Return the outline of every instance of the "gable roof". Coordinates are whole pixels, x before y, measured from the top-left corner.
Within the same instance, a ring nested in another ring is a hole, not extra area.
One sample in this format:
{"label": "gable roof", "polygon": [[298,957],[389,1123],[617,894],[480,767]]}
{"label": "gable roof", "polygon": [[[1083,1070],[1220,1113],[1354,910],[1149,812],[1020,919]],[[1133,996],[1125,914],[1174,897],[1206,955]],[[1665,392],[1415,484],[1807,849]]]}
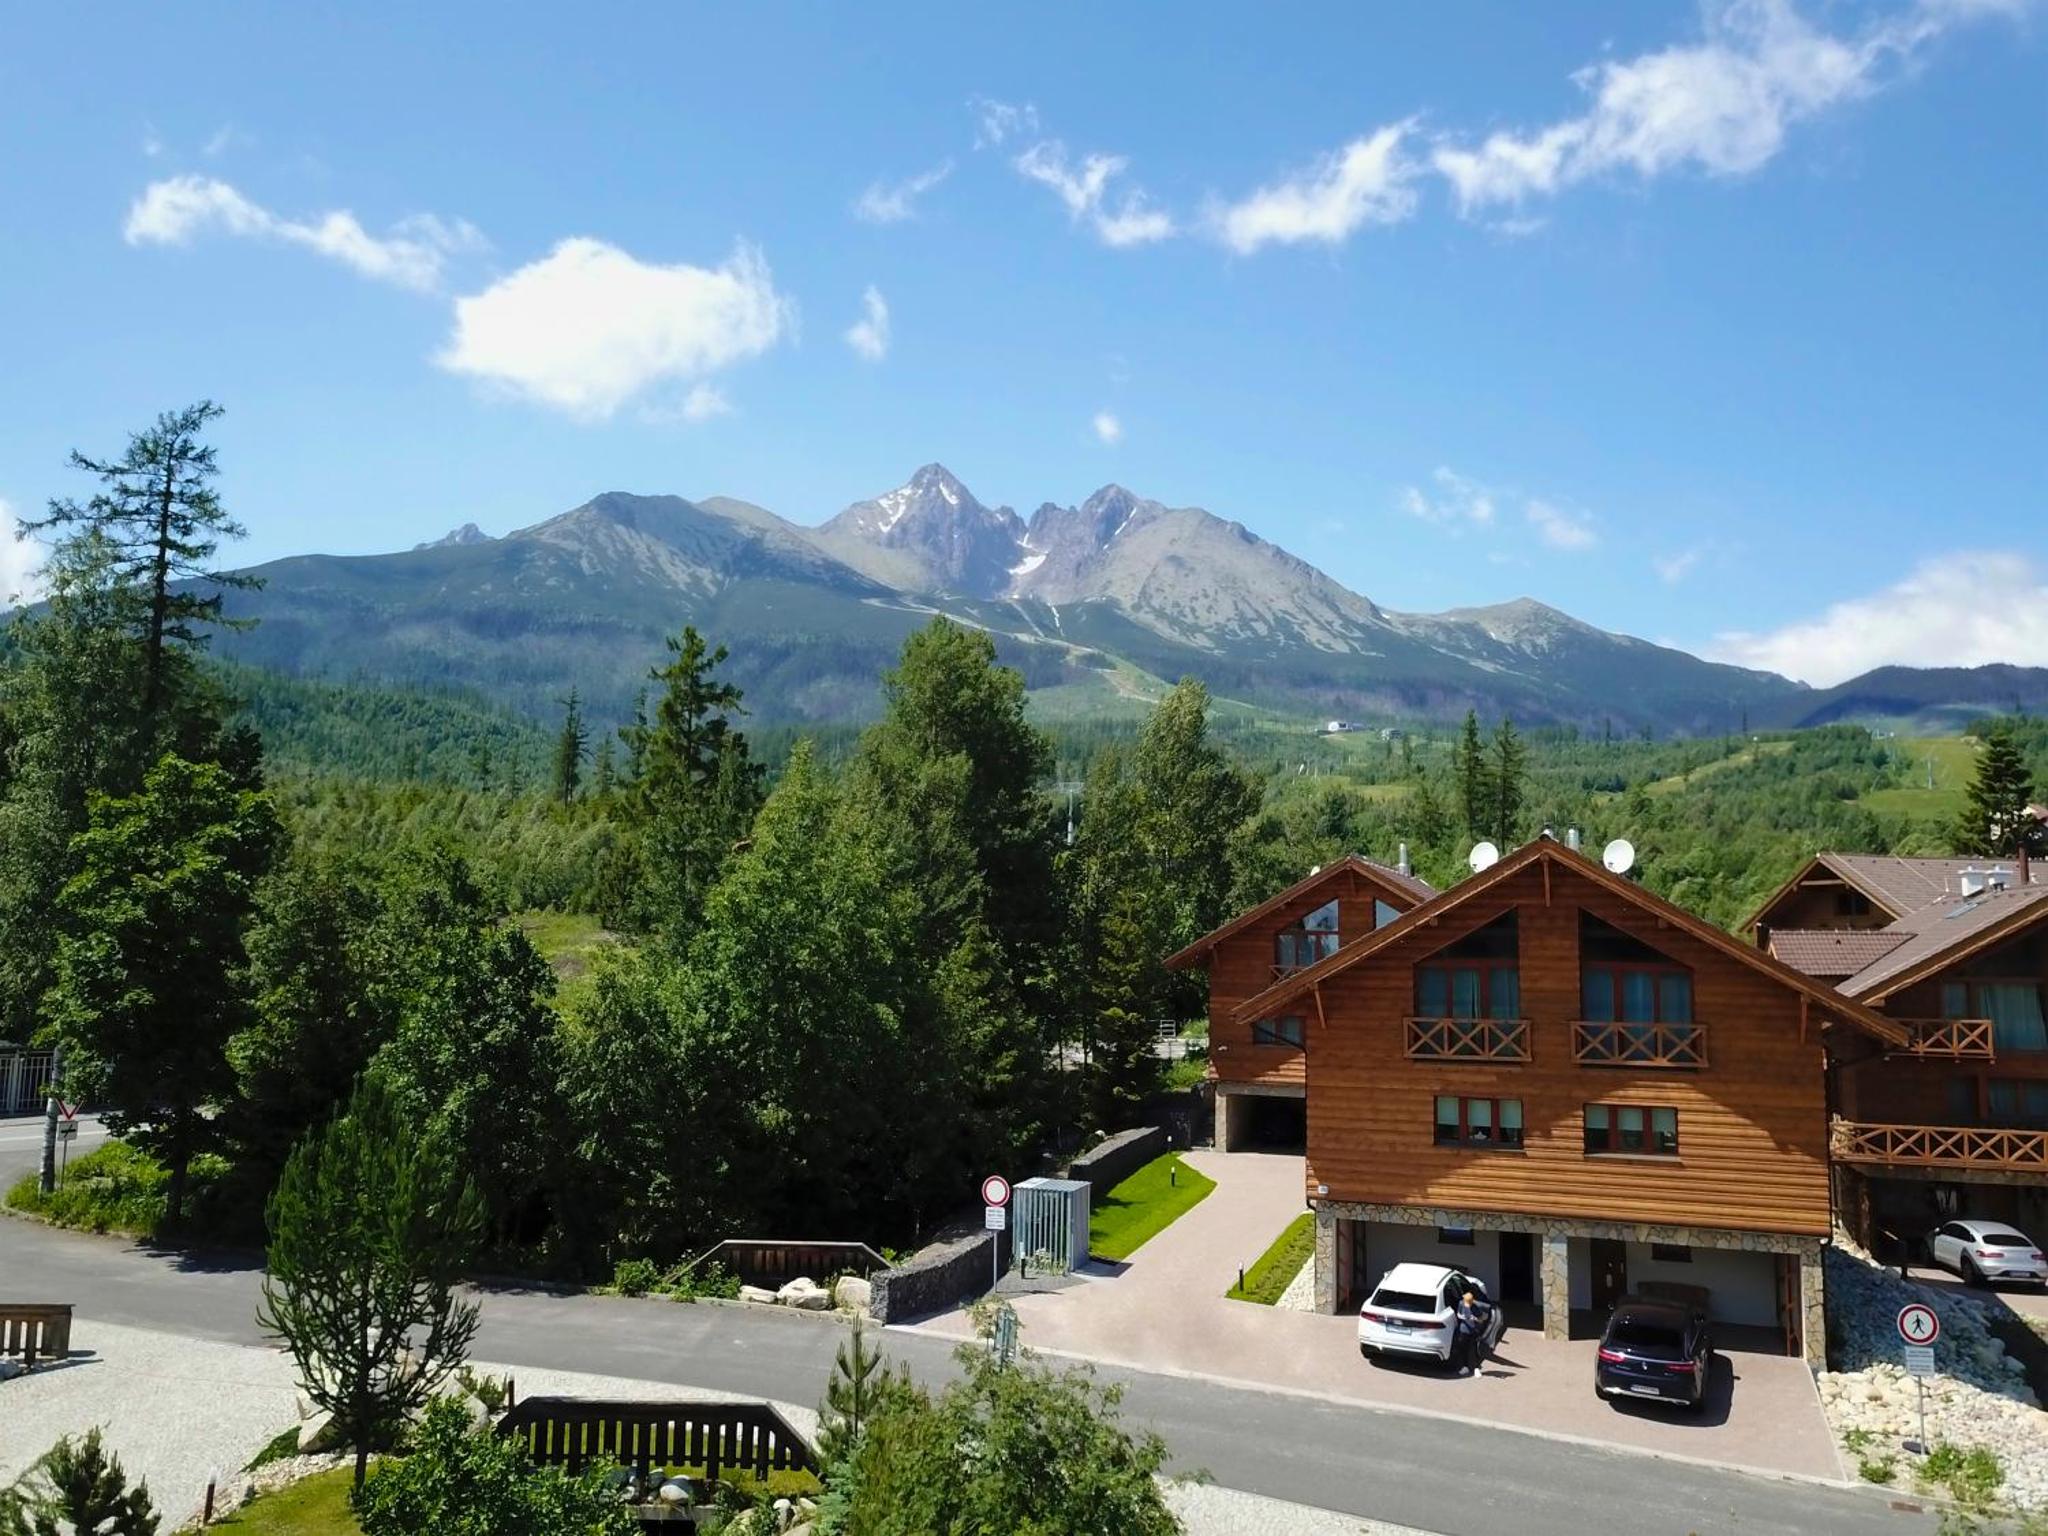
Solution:
{"label": "gable roof", "polygon": [[1959,960],[1999,943],[2048,916],[2048,885],[2036,883],[2026,887],[1987,890],[1972,898],[1951,897],[1912,914],[1879,933],[1899,936],[1900,942],[1890,951],[1838,984],[1845,995],[1876,1003]]}
{"label": "gable roof", "polygon": [[1987,858],[1936,858],[1849,854],[1825,851],[1817,854],[1764,902],[1743,926],[1752,932],[1767,912],[1820,869],[1859,892],[1896,920],[1936,902],[1958,897],[1962,872],[1981,869],[1993,861]]}
{"label": "gable roof", "polygon": [[1233,1010],[1233,1018],[1240,1022],[1266,1016],[1286,1002],[1488,892],[1521,871],[1545,860],[1604,888],[1700,942],[1788,987],[1838,1017],[1893,1045],[1904,1046],[1910,1037],[1904,1028],[1830,986],[1710,924],[1639,885],[1609,872],[1599,863],[1548,838],[1539,838],[1499,860],[1493,866],[1312,965],[1285,977]]}
{"label": "gable roof", "polygon": [[1311,872],[1308,876],[1265,901],[1243,912],[1164,960],[1166,969],[1175,970],[1199,964],[1215,946],[1312,892],[1341,873],[1348,872],[1361,876],[1411,905],[1427,901],[1438,893],[1427,882],[1397,869],[1356,854],[1348,854]]}
{"label": "gable roof", "polygon": [[1852,976],[1875,963],[1908,941],[1909,935],[1892,929],[1771,929],[1767,951],[1794,968],[1809,975],[1838,981]]}

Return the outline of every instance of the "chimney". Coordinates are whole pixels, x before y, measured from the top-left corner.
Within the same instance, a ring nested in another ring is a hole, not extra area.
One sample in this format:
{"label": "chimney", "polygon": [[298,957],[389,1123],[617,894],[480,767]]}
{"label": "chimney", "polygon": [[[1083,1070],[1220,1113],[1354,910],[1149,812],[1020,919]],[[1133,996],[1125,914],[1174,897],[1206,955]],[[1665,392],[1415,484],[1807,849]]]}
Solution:
{"label": "chimney", "polygon": [[1408,845],[1404,840],[1398,846],[1396,869],[1401,875],[1412,875],[1412,870]]}
{"label": "chimney", "polygon": [[2030,865],[2030,856],[2027,843],[2023,837],[2020,843],[2017,854],[2018,886],[2023,892],[2033,884]]}
{"label": "chimney", "polygon": [[1581,850],[1581,836],[1580,829],[1575,825],[1567,828],[1566,844],[1569,849],[1576,852]]}

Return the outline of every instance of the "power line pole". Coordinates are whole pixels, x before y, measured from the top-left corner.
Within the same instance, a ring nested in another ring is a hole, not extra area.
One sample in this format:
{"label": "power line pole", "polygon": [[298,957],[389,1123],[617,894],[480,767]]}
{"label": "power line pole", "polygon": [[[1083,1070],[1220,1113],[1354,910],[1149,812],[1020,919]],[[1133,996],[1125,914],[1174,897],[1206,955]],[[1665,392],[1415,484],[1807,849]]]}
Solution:
{"label": "power line pole", "polygon": [[45,1196],[56,1189],[56,1156],[57,1130],[61,1107],[61,1086],[63,1049],[61,1045],[52,1048],[50,1080],[47,1086],[45,1122],[39,1173],[39,1188]]}

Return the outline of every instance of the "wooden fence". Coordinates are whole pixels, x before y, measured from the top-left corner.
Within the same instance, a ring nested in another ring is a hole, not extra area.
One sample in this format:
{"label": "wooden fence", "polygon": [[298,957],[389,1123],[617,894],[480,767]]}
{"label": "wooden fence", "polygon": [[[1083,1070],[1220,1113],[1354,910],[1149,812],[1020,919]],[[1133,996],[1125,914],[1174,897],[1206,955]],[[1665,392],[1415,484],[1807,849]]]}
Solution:
{"label": "wooden fence", "polygon": [[738,1277],[745,1284],[775,1288],[800,1276],[821,1280],[832,1275],[851,1273],[865,1277],[889,1266],[888,1260],[866,1244],[857,1242],[734,1239],[721,1242],[693,1261],[693,1268],[700,1274],[715,1263]]}
{"label": "wooden fence", "polygon": [[499,1436],[518,1440],[538,1464],[561,1466],[574,1475],[589,1466],[621,1465],[635,1468],[645,1482],[655,1470],[678,1470],[715,1481],[722,1473],[743,1469],[764,1480],[773,1470],[818,1471],[811,1448],[773,1407],[757,1403],[599,1401],[559,1397],[531,1397],[510,1408],[495,1426]]}
{"label": "wooden fence", "polygon": [[22,1358],[31,1369],[41,1360],[63,1360],[68,1354],[73,1308],[68,1304],[0,1303],[0,1358]]}

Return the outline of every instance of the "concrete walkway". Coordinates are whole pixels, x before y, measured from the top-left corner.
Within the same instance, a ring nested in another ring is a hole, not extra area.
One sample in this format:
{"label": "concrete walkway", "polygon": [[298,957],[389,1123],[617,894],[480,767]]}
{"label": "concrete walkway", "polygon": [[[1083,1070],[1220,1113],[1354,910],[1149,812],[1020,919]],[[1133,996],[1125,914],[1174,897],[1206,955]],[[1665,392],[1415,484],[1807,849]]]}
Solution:
{"label": "concrete walkway", "polygon": [[[1218,1183],[1215,1192],[1119,1266],[1091,1265],[1077,1286],[1014,1299],[1024,1342],[1029,1347],[1167,1373],[1291,1391],[1331,1400],[1420,1412],[1775,1474],[1838,1480],[1843,1474],[1810,1373],[1799,1360],[1724,1349],[1705,1413],[1695,1416],[1661,1408],[1601,1402],[1592,1393],[1595,1341],[1555,1341],[1511,1328],[1494,1360],[1475,1378],[1455,1379],[1431,1364],[1369,1364],[1358,1355],[1355,1318],[1289,1312],[1224,1299],[1240,1264],[1248,1266],[1304,1207],[1302,1159],[1274,1154],[1194,1152],[1186,1160]],[[954,1337],[972,1335],[965,1312],[950,1312],[914,1325],[914,1330]]]}

